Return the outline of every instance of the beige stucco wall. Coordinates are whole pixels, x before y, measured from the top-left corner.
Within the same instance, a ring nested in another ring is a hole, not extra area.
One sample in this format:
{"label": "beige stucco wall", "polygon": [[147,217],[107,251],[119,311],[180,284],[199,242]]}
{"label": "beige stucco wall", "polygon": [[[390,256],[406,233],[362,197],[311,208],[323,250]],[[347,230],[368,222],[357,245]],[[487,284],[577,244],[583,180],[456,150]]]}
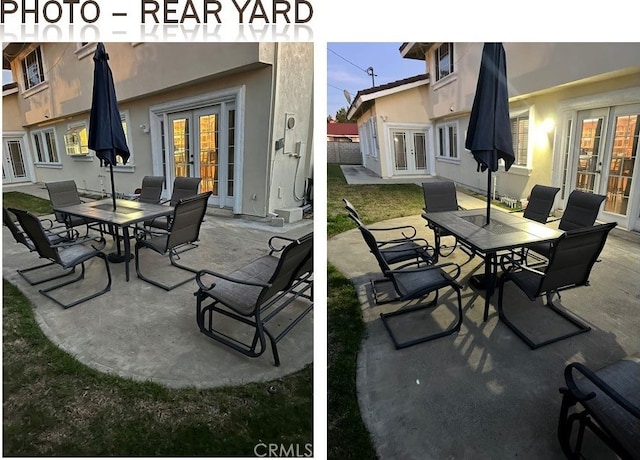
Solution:
{"label": "beige stucco wall", "polygon": [[[280,209],[294,208],[301,205],[304,195],[306,179],[312,175],[313,155],[313,106],[314,60],[312,43],[277,43],[274,50],[277,55],[277,64],[274,68],[275,76],[273,122],[273,129],[270,142],[264,145],[269,149],[271,160],[271,186],[268,192],[270,199],[269,212]],[[288,114],[295,119],[295,126],[289,130],[285,125]],[[275,150],[275,142],[279,139],[284,139],[284,149]],[[299,158],[294,154],[298,141],[301,149]]]}
{"label": "beige stucco wall", "polygon": [[2,120],[2,126],[3,132],[19,132],[23,130],[21,119],[20,110],[17,92],[3,97],[2,100],[2,109],[3,113]]}
{"label": "beige stucco wall", "polygon": [[[108,54],[118,99],[122,102],[155,92],[159,92],[183,85],[188,85],[211,76],[242,70],[246,67],[269,63],[271,44],[243,43],[141,43],[134,46],[130,43],[106,43],[105,48]],[[44,78],[50,82],[55,82],[55,91],[46,90],[46,84],[41,91],[34,92],[20,101],[27,126],[62,116],[84,112],[90,109],[94,65],[92,52],[79,59],[76,53],[76,43],[42,43],[44,68],[48,71]],[[12,70],[17,81],[21,83],[19,64],[21,58],[33,49],[35,45],[24,50],[12,64]]]}

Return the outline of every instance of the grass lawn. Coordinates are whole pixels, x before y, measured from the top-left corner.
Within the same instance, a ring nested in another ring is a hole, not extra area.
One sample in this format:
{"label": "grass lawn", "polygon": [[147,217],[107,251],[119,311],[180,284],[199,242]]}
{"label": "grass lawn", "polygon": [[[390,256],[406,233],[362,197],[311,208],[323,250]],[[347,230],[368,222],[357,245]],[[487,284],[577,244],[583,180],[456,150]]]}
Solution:
{"label": "grass lawn", "polygon": [[[352,283],[330,264],[327,273],[328,287],[328,420],[329,459],[355,459],[362,460],[376,458],[375,450],[360,415],[356,389],[356,368],[357,356],[365,329],[362,319],[361,306]],[[392,218],[420,214],[424,201],[421,187],[413,184],[365,185],[348,185],[338,165],[329,164],[327,174],[327,214],[329,238],[356,226],[347,216],[342,199],[346,198],[359,210],[364,223],[372,223]]]}
{"label": "grass lawn", "polygon": [[354,223],[348,218],[341,198],[347,198],[358,210],[364,223],[369,224],[393,218],[420,214],[425,204],[421,187],[415,184],[348,185],[338,165],[330,163],[327,167],[327,216],[328,224],[327,233],[329,238],[335,235],[355,227]]}
{"label": "grass lawn", "polygon": [[[276,381],[241,386],[202,390],[192,389],[174,390],[152,383],[142,383],[100,373],[83,365],[50,342],[41,331],[32,315],[33,304],[13,285],[4,279],[3,284],[3,456],[254,456],[254,448],[258,443],[300,446],[299,452],[305,453],[305,446],[313,442],[313,370],[311,366]],[[17,196],[13,194],[3,194],[4,206],[22,207],[43,215],[52,212],[42,202],[49,203],[34,197]],[[268,391],[270,386],[276,386],[277,392]]]}

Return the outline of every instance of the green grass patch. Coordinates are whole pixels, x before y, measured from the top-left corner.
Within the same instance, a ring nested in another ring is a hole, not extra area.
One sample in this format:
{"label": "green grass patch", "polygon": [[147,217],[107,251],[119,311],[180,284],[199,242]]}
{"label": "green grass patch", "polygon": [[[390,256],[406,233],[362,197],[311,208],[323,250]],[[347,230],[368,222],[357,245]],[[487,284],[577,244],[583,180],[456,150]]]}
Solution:
{"label": "green grass patch", "polygon": [[368,459],[377,458],[368,432],[362,421],[357,401],[356,382],[356,360],[365,327],[362,320],[361,309],[353,284],[329,263],[328,268],[328,424],[328,459]]}
{"label": "green grass patch", "polygon": [[20,209],[25,209],[37,215],[43,215],[52,214],[53,210],[49,200],[44,199],[19,192],[11,191],[13,192],[3,192],[3,207],[10,207]]}
{"label": "green grass patch", "polygon": [[421,214],[424,204],[424,200],[421,186],[414,184],[397,184],[351,185],[347,184],[339,165],[329,164],[327,168],[327,233],[329,238],[350,229],[355,228],[355,224],[348,218],[341,198],[347,198],[358,210],[364,223],[369,224],[394,218]]}
{"label": "green grass patch", "polygon": [[[194,389],[174,390],[152,383],[142,383],[100,373],[83,365],[49,341],[36,324],[30,303],[16,287],[4,279],[3,286],[3,373],[4,377],[3,426],[3,455],[11,456],[254,456],[254,448],[259,442],[306,446],[313,441],[312,367],[276,381],[233,387],[202,390]],[[275,394],[267,390],[272,384],[279,390]]]}
{"label": "green grass patch", "polygon": [[[258,443],[298,446],[298,451],[304,453],[307,445],[313,443],[313,366],[275,381],[214,389],[171,389],[149,382],[143,383],[101,373],[85,366],[50,342],[41,331],[34,318],[31,303],[14,285],[3,279],[3,456],[255,456],[254,449]],[[48,201],[16,192],[3,193],[4,206],[13,206],[40,214],[48,214],[52,212]],[[274,385],[277,392],[268,391]]]}

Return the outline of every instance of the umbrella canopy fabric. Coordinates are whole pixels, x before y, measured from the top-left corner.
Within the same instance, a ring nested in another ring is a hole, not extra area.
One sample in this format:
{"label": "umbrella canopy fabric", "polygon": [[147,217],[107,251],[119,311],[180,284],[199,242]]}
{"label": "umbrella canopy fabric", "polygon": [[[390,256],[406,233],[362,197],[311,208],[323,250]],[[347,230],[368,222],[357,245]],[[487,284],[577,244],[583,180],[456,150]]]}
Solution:
{"label": "umbrella canopy fabric", "polygon": [[498,171],[498,160],[502,158],[505,163],[505,170],[509,170],[515,159],[513,150],[508,98],[506,63],[506,57],[503,45],[499,43],[485,43],[483,50],[477,86],[469,122],[465,147],[471,151],[478,164],[478,170]]}
{"label": "umbrella canopy fabric", "polygon": [[108,63],[109,58],[103,43],[98,43],[93,59],[95,64],[94,73],[93,92],[90,119],[88,147],[96,152],[96,156],[101,160],[101,165],[116,166],[116,155],[120,156],[124,165],[129,160],[130,154],[126,141],[116,97],[112,73]]}

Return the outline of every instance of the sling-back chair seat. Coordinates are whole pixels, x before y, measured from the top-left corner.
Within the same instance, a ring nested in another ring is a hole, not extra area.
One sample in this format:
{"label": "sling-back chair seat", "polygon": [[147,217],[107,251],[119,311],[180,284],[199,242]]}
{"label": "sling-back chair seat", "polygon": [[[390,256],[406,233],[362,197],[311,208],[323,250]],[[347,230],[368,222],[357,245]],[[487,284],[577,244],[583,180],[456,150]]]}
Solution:
{"label": "sling-back chair seat", "polygon": [[[169,291],[194,279],[198,270],[178,263],[179,255],[179,250],[182,246],[192,244],[198,240],[201,226],[206,210],[209,197],[211,193],[210,191],[192,197],[179,200],[174,209],[169,230],[159,234],[155,231],[148,231],[138,232],[136,236],[135,253],[136,270],[138,278]],[[169,285],[150,278],[142,273],[140,262],[140,251],[145,248],[150,249],[159,254],[168,255],[172,266],[195,274],[188,278]]]}
{"label": "sling-back chair seat", "polygon": [[163,191],[164,177],[162,176],[144,176],[143,179],[140,194],[137,200],[144,203],[156,204],[160,203],[161,199],[162,189]]}
{"label": "sling-back chair seat", "polygon": [[[584,431],[588,428],[608,445],[622,459],[640,459],[640,356],[630,356],[595,371],[580,363],[573,363],[567,366],[564,373],[566,386],[560,389],[563,396],[558,426],[558,437],[565,455],[569,458],[580,458]],[[576,440],[572,447],[573,428],[577,421],[578,425]]]}
{"label": "sling-back chair seat", "polygon": [[[51,204],[55,208],[77,205],[82,203],[75,181],[70,180],[51,182],[45,183]],[[87,236],[90,229],[96,230],[102,234],[103,232],[102,224],[83,217],[70,215],[56,211],[54,213],[56,221],[63,224],[69,229],[81,226],[86,226],[86,231],[85,236]]]}
{"label": "sling-back chair seat", "polygon": [[368,245],[375,244],[380,255],[388,265],[394,265],[411,261],[412,262],[429,264],[433,263],[435,256],[435,250],[424,238],[411,238],[405,237],[388,240],[379,241],[373,234],[375,230],[368,227],[355,215],[350,213],[349,216],[355,223],[365,239]]}
{"label": "sling-back chair seat", "polygon": [[[568,231],[593,226],[596,220],[600,207],[606,196],[585,192],[578,190],[573,190],[569,196],[565,210],[561,218],[558,226],[559,230]],[[539,243],[529,247],[528,250],[531,251],[548,259],[552,249],[552,243]]]}
{"label": "sling-back chair seat", "polygon": [[[3,206],[3,224],[7,227],[17,243],[21,244],[27,248],[30,252],[36,252],[35,245],[13,219],[11,216],[12,212],[7,208]],[[27,274],[56,264],[53,262],[45,262],[45,263],[23,269],[18,269],[17,272],[21,277],[31,285],[37,285],[66,276],[73,273],[73,268],[71,271],[53,275],[49,277],[36,280],[33,279]],[[52,244],[58,244],[65,241],[71,241],[69,232],[61,227],[57,228],[53,226],[53,222],[49,219],[40,219],[40,221],[46,223],[47,227],[42,226],[49,240]],[[77,231],[72,231],[71,236],[76,239],[78,236]]]}
{"label": "sling-back chair seat", "polygon": [[[98,240],[89,237],[79,238],[73,241],[62,241],[58,243],[52,243],[38,218],[34,215],[27,211],[13,209],[9,210],[16,214],[21,227],[34,245],[36,250],[42,258],[48,259],[52,262],[59,265],[64,269],[72,269],[81,264],[82,271],[77,278],[38,291],[59,305],[66,309],[101,295],[109,291],[111,286],[111,275],[107,256],[102,251],[106,243],[102,237]],[[85,271],[85,263],[96,257],[103,259],[107,276],[106,288],[66,303],[52,296],[51,292],[84,279]]]}
{"label": "sling-back chair seat", "polygon": [[[171,206],[175,207],[180,200],[192,197],[198,195],[199,185],[202,179],[198,177],[176,177],[174,180],[171,198],[168,200],[161,201],[161,204],[169,203]],[[169,230],[171,220],[170,216],[163,216],[144,222],[144,226],[150,228],[158,228],[164,230]]]}
{"label": "sling-back chair seat", "polygon": [[[457,195],[455,182],[446,180],[444,181],[431,181],[422,183],[425,213],[421,214],[428,222],[427,227],[431,229],[434,235],[435,245],[435,263],[441,255],[441,257],[448,257],[453,253],[458,245],[458,240],[452,233],[445,229],[432,224],[427,218],[426,213],[445,212],[450,212],[462,209],[457,202]],[[475,252],[471,248],[461,244],[460,246],[468,256],[470,261],[475,256]],[[453,245],[450,246],[442,244],[442,237],[454,237]]]}
{"label": "sling-back chair seat", "polygon": [[561,188],[547,186],[536,184],[531,191],[528,203],[523,213],[523,217],[541,223],[546,224],[550,214],[556,196],[560,189]]}
{"label": "sling-back chair seat", "polygon": [[[312,295],[306,293],[312,290],[313,263],[309,263],[313,256],[313,232],[297,240],[293,240],[279,251],[272,250],[270,254],[261,257],[242,268],[228,275],[209,270],[202,270],[195,276],[200,289],[196,292],[197,304],[197,324],[203,334],[249,357],[257,357],[263,354],[266,349],[266,340],[268,336],[276,367],[280,364],[277,343],[313,309]],[[290,321],[288,325],[276,336],[267,328],[268,322],[299,298],[307,299],[311,302]],[[241,337],[238,331],[220,331],[214,324],[214,317],[216,313],[232,319],[250,327],[250,343]],[[274,252],[280,252],[279,258],[275,256]]]}
{"label": "sling-back chair seat", "polygon": [[[603,248],[609,233],[617,223],[608,223],[585,228],[569,231],[560,236],[553,244],[549,260],[543,272],[526,265],[506,253],[500,261],[504,271],[499,282],[498,312],[499,318],[523,340],[530,348],[534,349],[554,343],[582,333],[590,331],[590,327],[580,321],[572,315],[556,306],[553,302],[553,296],[563,290],[589,285],[589,278],[592,268]],[[536,342],[508,319],[503,307],[503,296],[505,285],[508,281],[512,281],[532,302],[543,296],[547,299],[546,307],[575,326],[575,330],[552,338]]]}

